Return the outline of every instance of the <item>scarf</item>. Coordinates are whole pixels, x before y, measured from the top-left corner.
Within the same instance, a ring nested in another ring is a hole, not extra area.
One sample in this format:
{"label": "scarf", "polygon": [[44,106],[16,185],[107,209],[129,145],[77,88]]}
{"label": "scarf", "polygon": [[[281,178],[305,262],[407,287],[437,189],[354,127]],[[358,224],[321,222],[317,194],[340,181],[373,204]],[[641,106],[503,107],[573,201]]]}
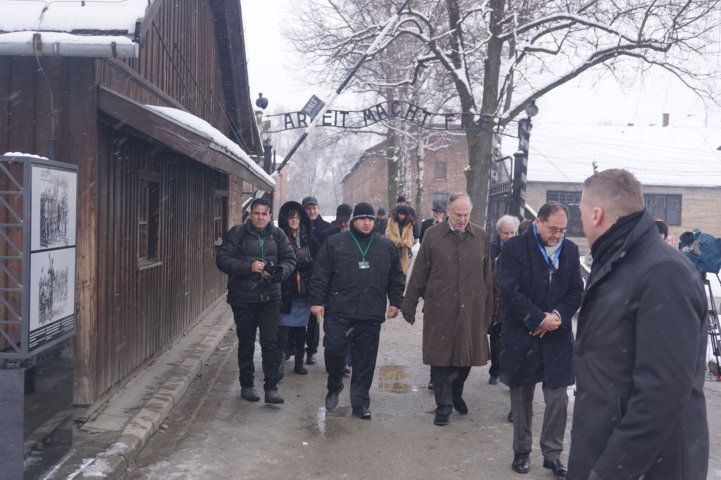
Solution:
{"label": "scarf", "polygon": [[611,259],[623,245],[627,237],[637,224],[641,218],[645,210],[644,210],[622,217],[596,240],[591,248],[591,254],[593,258],[592,271],[597,271]]}

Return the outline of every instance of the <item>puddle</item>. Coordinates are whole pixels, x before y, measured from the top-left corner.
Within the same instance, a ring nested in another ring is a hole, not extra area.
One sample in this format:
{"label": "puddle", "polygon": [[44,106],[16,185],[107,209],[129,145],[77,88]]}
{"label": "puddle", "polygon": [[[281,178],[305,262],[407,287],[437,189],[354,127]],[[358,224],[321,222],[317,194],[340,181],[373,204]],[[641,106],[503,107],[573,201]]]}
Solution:
{"label": "puddle", "polygon": [[385,365],[378,368],[379,382],[377,387],[381,390],[392,393],[408,393],[415,390],[412,385],[401,381],[408,377],[407,368],[406,366],[393,365]]}

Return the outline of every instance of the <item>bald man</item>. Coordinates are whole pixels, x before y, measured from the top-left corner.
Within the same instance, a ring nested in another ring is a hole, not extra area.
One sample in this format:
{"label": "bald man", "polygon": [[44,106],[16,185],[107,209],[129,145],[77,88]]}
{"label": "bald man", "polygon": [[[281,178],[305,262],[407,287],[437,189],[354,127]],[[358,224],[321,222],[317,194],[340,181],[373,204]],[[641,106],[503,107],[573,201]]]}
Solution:
{"label": "bald man", "polygon": [[706,479],[709,452],[706,408],[703,390],[705,372],[707,305],[699,273],[682,254],[664,244],[651,215],[645,210],[641,184],[629,171],[612,169],[594,174],[585,181],[580,206],[583,228],[591,249],[593,261],[578,320],[575,357],[577,388],[571,435],[571,444],[567,478],[573,480],[650,479],[659,480]]}

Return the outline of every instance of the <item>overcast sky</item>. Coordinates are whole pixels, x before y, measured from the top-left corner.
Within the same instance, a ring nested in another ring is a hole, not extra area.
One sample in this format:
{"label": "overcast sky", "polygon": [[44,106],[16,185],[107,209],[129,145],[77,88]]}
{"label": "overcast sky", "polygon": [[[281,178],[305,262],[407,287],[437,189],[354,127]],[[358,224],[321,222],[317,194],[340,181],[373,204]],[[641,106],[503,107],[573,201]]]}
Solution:
{"label": "overcast sky", "polygon": [[[609,78],[598,81],[592,71],[572,83],[560,87],[538,102],[540,112],[536,122],[557,123],[610,124],[624,125],[630,123],[641,125],[660,123],[663,113],[670,113],[671,125],[721,127],[721,119],[717,111],[709,112],[704,109],[702,102],[670,75],[658,74],[653,77],[638,77],[633,84],[621,86]],[[244,23],[251,97],[255,98],[261,91],[270,101],[268,111],[273,113],[299,110],[313,93],[325,99],[338,85],[328,85],[324,91],[311,91],[302,82],[302,72],[294,71],[294,51],[281,34],[280,26],[293,20],[284,6],[288,0],[241,0]],[[335,106],[339,108],[350,108],[341,97]]]}

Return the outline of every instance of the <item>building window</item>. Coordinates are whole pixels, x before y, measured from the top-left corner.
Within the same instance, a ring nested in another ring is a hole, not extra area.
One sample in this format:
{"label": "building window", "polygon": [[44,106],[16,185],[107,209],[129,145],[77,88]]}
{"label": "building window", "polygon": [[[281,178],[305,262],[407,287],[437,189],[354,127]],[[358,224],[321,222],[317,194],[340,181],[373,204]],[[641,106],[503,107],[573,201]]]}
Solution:
{"label": "building window", "polygon": [[228,192],[220,191],[215,191],[213,202],[213,213],[214,229],[214,242],[216,246],[221,245],[228,226],[227,212],[228,210]]}
{"label": "building window", "polygon": [[438,203],[442,204],[444,208],[447,206],[447,202],[449,197],[449,194],[445,192],[435,192],[431,194],[431,196],[432,206]]}
{"label": "building window", "polygon": [[439,181],[443,181],[447,180],[447,161],[434,161],[434,180]]}
{"label": "building window", "polygon": [[139,182],[138,209],[138,262],[140,266],[146,266],[159,263],[160,213],[160,191],[159,176],[151,172],[141,172]]}
{"label": "building window", "polygon": [[579,206],[581,198],[581,191],[554,191],[548,190],[546,201],[553,201],[558,202],[566,206],[569,211],[569,216],[567,228],[567,236],[572,237],[584,237]]}
{"label": "building window", "polygon": [[667,225],[674,226],[681,226],[681,217],[682,195],[650,194],[644,194],[644,199],[645,207],[649,212],[653,216],[664,220]]}

